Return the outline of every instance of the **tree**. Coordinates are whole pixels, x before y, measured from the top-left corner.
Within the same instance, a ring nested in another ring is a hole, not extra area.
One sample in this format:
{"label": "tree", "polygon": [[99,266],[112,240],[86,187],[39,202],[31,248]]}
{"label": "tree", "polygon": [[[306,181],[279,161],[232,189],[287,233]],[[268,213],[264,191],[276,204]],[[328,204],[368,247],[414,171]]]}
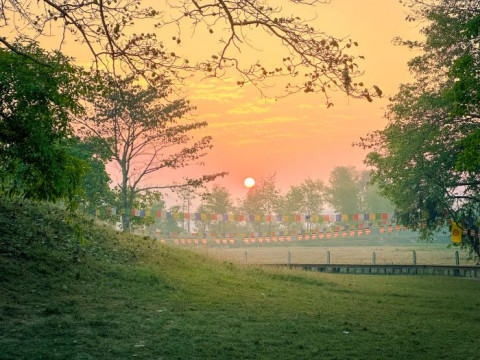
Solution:
{"label": "tree", "polygon": [[[214,185],[211,190],[202,196],[202,201],[197,210],[198,213],[202,214],[215,214],[220,215],[233,213],[235,211],[235,207],[229,191],[224,187],[218,185]],[[229,222],[225,222],[224,219],[212,219],[207,217],[207,219],[195,222],[195,225],[198,231],[204,233],[210,232],[219,233],[236,232],[237,228]]]}
{"label": "tree", "polygon": [[[137,230],[139,228],[148,228],[156,223],[156,218],[155,214],[157,210],[162,210],[165,206],[162,194],[158,191],[145,190],[145,191],[136,194],[133,199],[128,218],[128,229],[121,228],[125,231]],[[118,186],[114,189],[117,193],[117,199],[121,199],[122,189]],[[160,223],[165,223],[165,219],[161,219]],[[135,208],[135,213],[131,210]],[[123,228],[124,222],[123,221],[122,226]],[[123,215],[122,220],[125,218]]]}
{"label": "tree", "polygon": [[27,56],[22,56],[4,49],[0,49],[0,169],[1,193],[15,194],[35,199],[50,200],[67,199],[72,203],[82,193],[82,178],[88,168],[86,162],[74,156],[70,151],[68,138],[72,135],[71,116],[81,114],[83,109],[80,105],[79,98],[86,93],[82,83],[80,70],[70,64],[70,59],[57,52],[49,53],[41,49],[34,43],[24,44],[17,42],[13,45]]}
{"label": "tree", "polygon": [[321,180],[317,179],[316,180],[310,179],[306,179],[300,186],[301,191],[303,195],[303,202],[301,206],[302,210],[304,214],[319,214],[323,211],[325,186]]}
{"label": "tree", "polygon": [[[166,205],[165,201],[161,192],[154,192],[150,193],[147,193],[142,197],[146,200],[138,204],[142,209],[148,208],[150,211],[150,219],[142,225],[145,225],[149,235],[152,237],[159,236],[160,233],[166,234],[165,233],[177,231],[178,227],[177,221],[171,217],[166,218],[165,216],[157,216],[158,212],[165,214],[166,209]],[[132,224],[137,219],[132,217]]]}
{"label": "tree", "polygon": [[327,187],[326,194],[327,202],[338,212],[350,214],[360,212],[361,205],[360,182],[360,172],[351,166],[338,166],[331,171],[329,179],[329,186]]}
{"label": "tree", "polygon": [[[277,213],[280,197],[280,192],[276,185],[276,174],[271,175],[260,179],[255,186],[249,189],[246,196],[241,206],[241,210],[246,214],[251,215],[273,215]],[[263,219],[254,226],[258,229],[265,228],[272,231],[272,223]]]}
{"label": "tree", "polygon": [[395,205],[398,222],[421,231],[421,239],[430,239],[434,231],[443,226],[446,218],[456,222],[466,231],[463,243],[476,257],[480,257],[480,242],[478,230],[480,213],[480,168],[478,153],[480,149],[480,71],[479,46],[480,4],[476,1],[458,1],[444,0],[436,2],[411,0],[410,4],[412,11],[411,20],[424,22],[423,32],[426,38],[424,42],[402,41],[404,45],[420,47],[424,52],[409,62],[409,67],[415,76],[415,82],[401,86],[399,91],[391,100],[387,115],[388,123],[385,129],[371,134],[361,140],[360,145],[371,150],[366,159],[366,163],[374,167],[373,178],[383,192]]}
{"label": "tree", "polygon": [[[182,186],[200,186],[203,182],[213,180],[218,176],[222,176],[226,173],[206,175],[196,179],[185,179],[184,183],[175,185],[170,184],[149,186],[144,182],[149,175],[166,168],[177,169],[197,163],[211,146],[211,137],[205,136],[194,142],[190,132],[207,126],[206,122],[188,120],[184,116],[192,109],[186,100],[165,101],[165,92],[169,90],[166,85],[162,88],[163,92],[151,87],[145,88],[135,83],[133,78],[117,79],[106,77],[107,84],[98,95],[92,100],[93,106],[88,115],[77,120],[82,127],[81,133],[86,138],[95,138],[102,146],[104,150],[118,167],[121,174],[120,189],[120,201],[122,209],[131,209],[138,194],[143,192]],[[128,231],[130,227],[130,215],[127,210],[122,216],[123,230]]]}
{"label": "tree", "polygon": [[82,141],[76,136],[69,139],[70,152],[76,157],[86,162],[88,167],[82,179],[83,187],[83,193],[81,197],[78,201],[81,210],[89,213],[93,213],[98,209],[103,209],[107,207],[119,207],[118,198],[115,193],[110,187],[111,180],[106,170],[105,164],[109,158],[97,141]]}
{"label": "tree", "polygon": [[[325,192],[325,187],[322,181],[318,179],[317,180],[307,179],[304,182],[297,186],[291,186],[289,191],[279,200],[278,211],[281,213],[290,215],[295,214],[304,214],[306,217],[307,224],[310,228],[311,222],[311,216],[321,214],[323,209]],[[294,227],[295,223],[290,223],[289,230]]]}
{"label": "tree", "polygon": [[360,174],[359,189],[360,187],[360,212],[367,213],[394,213],[394,206],[388,199],[381,195],[381,191],[378,185],[371,181],[371,171],[362,171]]}
{"label": "tree", "polygon": [[[168,208],[168,214],[167,218],[163,217],[161,219],[153,218],[154,217],[147,218],[143,218],[137,217],[133,219],[139,220],[141,225],[146,225],[148,231],[150,236],[158,236],[160,233],[164,235],[170,236],[171,233],[175,233],[178,234],[182,232],[183,228],[183,224],[181,223],[184,220],[183,213],[181,213],[181,209],[177,204]],[[149,205],[153,212],[166,210],[165,202],[161,198],[157,203]],[[176,218],[171,214],[183,214],[177,218]],[[145,219],[148,221],[145,224]]]}
{"label": "tree", "polygon": [[[62,35],[57,37],[59,46],[71,39],[82,45],[90,53],[96,69],[107,69],[115,73],[126,71],[143,77],[151,85],[161,84],[167,79],[182,79],[193,71],[202,72],[208,76],[218,76],[231,75],[233,70],[240,86],[250,83],[266,91],[265,85],[272,78],[288,78],[283,93],[306,92],[317,92],[323,94],[327,104],[331,106],[330,93],[335,90],[340,90],[353,97],[371,99],[382,94],[376,85],[371,89],[365,88],[362,82],[354,79],[360,75],[357,63],[359,57],[347,53],[358,44],[350,39],[341,39],[328,35],[314,27],[310,21],[306,21],[286,10],[276,2],[263,0],[244,1],[230,0],[212,0],[208,1],[184,0],[169,3],[160,11],[144,5],[146,1],[120,0],[85,1],[81,0],[39,0],[36,7],[28,0],[5,0],[0,3],[0,19],[3,23],[2,27],[12,32],[4,31],[0,44],[14,52],[23,53],[10,39],[9,34],[32,35],[38,37],[42,35],[51,37],[52,31]],[[256,50],[256,56],[242,55],[262,46],[254,41],[259,38],[265,38],[269,44],[274,44],[281,50],[280,55],[273,63],[254,61],[261,54]],[[198,59],[189,51],[184,49],[199,39],[193,36],[199,36],[203,43],[206,37],[211,39],[205,47],[212,50]],[[312,7],[329,2],[325,0],[285,0],[284,5]],[[142,26],[141,32],[135,29]]]}
{"label": "tree", "polygon": [[345,214],[364,213],[386,213],[393,212],[393,206],[388,199],[381,195],[379,187],[371,181],[371,171],[361,171],[352,166],[340,166],[333,169],[330,175],[329,183],[330,185],[325,189],[327,202],[333,206],[334,210]]}
{"label": "tree", "polygon": [[[182,213],[186,213],[190,214],[191,210],[191,206],[192,202],[197,196],[195,192],[196,189],[190,186],[181,186],[183,187],[178,187],[171,189],[180,199],[182,203],[181,207]],[[182,223],[183,232],[189,234],[191,233],[191,229],[190,224],[191,222],[189,217],[183,219],[183,225]]]}

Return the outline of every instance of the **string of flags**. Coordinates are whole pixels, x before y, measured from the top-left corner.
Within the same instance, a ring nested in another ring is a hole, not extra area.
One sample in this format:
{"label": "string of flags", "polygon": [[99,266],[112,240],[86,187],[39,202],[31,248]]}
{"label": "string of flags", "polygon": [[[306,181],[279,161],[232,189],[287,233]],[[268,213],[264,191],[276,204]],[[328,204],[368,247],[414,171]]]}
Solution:
{"label": "string of flags", "polygon": [[[330,226],[321,228],[316,227],[308,234],[304,232],[298,234],[294,231],[286,232],[282,231],[269,233],[247,234],[238,233],[222,234],[211,233],[207,234],[198,234],[192,233],[187,236],[175,233],[156,234],[157,239],[164,243],[166,239],[173,240],[175,244],[187,244],[204,245],[213,243],[218,245],[235,244],[239,242],[238,238],[243,238],[243,244],[286,242],[294,241],[337,238],[342,237],[367,236],[371,234],[371,229],[378,227],[381,233],[405,230],[408,228],[401,225],[394,225],[394,214],[384,213],[325,214],[283,214],[268,215],[233,213],[224,214],[204,213],[196,212],[158,211],[139,209],[102,208],[95,210],[94,215],[98,217],[107,215],[113,216],[127,214],[132,216],[158,219],[182,221],[239,222],[278,223],[306,223],[315,226],[315,224],[326,224]],[[473,229],[464,229],[450,219],[446,219],[448,225],[452,227],[451,239],[453,243],[462,243],[462,237],[467,235],[480,237],[480,231]]]}
{"label": "string of flags", "polygon": [[[276,232],[242,233],[225,233],[221,234],[215,233],[193,233],[187,236],[173,232],[161,234],[158,230],[155,237],[162,243],[172,243],[176,245],[239,245],[262,244],[288,243],[294,241],[304,241],[368,236],[372,234],[372,227],[358,228],[336,227],[332,228],[315,229],[311,232],[281,231]],[[392,224],[379,226],[379,232],[381,233],[406,230],[407,228],[401,225],[395,225]]]}
{"label": "string of flags", "polygon": [[340,226],[317,228],[307,231],[304,230],[300,231],[293,230],[287,231],[261,231],[254,233],[216,233],[212,232],[206,233],[193,233],[186,235],[181,233],[173,232],[162,233],[157,229],[156,236],[160,235],[168,237],[179,237],[181,236],[210,238],[219,237],[243,237],[247,236],[252,237],[289,236],[299,236],[306,237],[306,240],[319,238],[320,239],[324,238],[337,237],[341,234],[344,238],[348,233],[352,238],[355,234],[362,235],[370,235],[373,228],[379,227],[379,232],[381,233],[405,230],[409,229],[405,226],[392,224],[386,225],[380,225],[376,223],[369,222],[360,224]]}
{"label": "string of flags", "polygon": [[[263,232],[255,233],[225,233],[221,234],[215,233],[194,233],[187,235],[175,233],[161,233],[157,231],[155,238],[162,243],[168,243],[181,246],[216,245],[220,246],[243,245],[257,245],[279,244],[299,241],[306,242],[304,241],[331,239],[361,237],[368,237],[375,229],[374,224],[369,224],[370,227],[360,228],[337,227],[333,228],[314,229],[310,232],[302,231],[298,233],[294,231]],[[406,226],[390,224],[388,225],[380,225],[377,231],[381,234],[409,230]],[[474,230],[463,229],[457,234],[458,238],[452,242],[461,242],[461,238],[470,232],[470,236],[480,236],[480,234]]]}
{"label": "string of flags", "polygon": [[393,215],[386,213],[338,214],[288,214],[284,215],[280,214],[270,215],[231,213],[226,214],[204,213],[195,212],[195,213],[168,211],[156,211],[140,209],[127,209],[103,208],[95,210],[94,215],[98,217],[108,215],[114,216],[117,215],[128,214],[139,217],[150,217],[160,219],[189,220],[198,221],[226,221],[249,222],[301,222],[320,223],[325,222],[330,223],[352,221],[387,220],[392,219]]}

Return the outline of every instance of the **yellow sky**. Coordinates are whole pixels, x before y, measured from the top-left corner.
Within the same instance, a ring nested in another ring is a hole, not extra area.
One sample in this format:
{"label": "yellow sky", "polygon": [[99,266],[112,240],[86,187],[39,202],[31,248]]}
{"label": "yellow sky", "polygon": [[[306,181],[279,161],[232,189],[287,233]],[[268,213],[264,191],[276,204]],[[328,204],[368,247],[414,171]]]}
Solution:
{"label": "yellow sky", "polygon": [[214,137],[214,148],[206,158],[205,172],[228,171],[231,175],[216,182],[228,188],[235,197],[243,197],[248,190],[243,186],[243,179],[250,176],[256,179],[276,173],[278,186],[285,192],[292,185],[297,185],[307,178],[327,180],[332,169],[336,166],[352,165],[362,168],[366,152],[356,147],[352,147],[352,143],[373,130],[382,129],[387,121],[383,118],[388,96],[395,93],[400,83],[410,81],[406,62],[415,55],[407,49],[392,45],[392,39],[396,36],[418,39],[418,27],[405,21],[405,9],[395,0],[333,0],[330,4],[317,6],[317,16],[313,23],[327,33],[339,37],[350,37],[359,43],[358,52],[366,57],[359,65],[366,72],[363,81],[370,85],[376,84],[385,92],[384,99],[375,99],[373,103],[347,98],[343,93],[335,96],[333,108],[326,109],[323,98],[318,94],[300,94],[274,101],[264,101],[256,89],[239,87],[229,79],[218,80],[207,79],[189,84],[189,98],[197,108],[196,113],[199,119],[209,121],[209,126],[206,132]]}

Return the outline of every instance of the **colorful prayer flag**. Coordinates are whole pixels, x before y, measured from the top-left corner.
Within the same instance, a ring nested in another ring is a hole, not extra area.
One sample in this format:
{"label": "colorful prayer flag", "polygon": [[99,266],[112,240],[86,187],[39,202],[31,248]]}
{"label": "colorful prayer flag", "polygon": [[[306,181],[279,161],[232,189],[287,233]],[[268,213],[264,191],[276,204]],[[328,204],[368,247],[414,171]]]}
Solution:
{"label": "colorful prayer flag", "polygon": [[457,222],[452,221],[452,225],[451,240],[453,243],[461,243],[462,241],[462,229],[459,227]]}

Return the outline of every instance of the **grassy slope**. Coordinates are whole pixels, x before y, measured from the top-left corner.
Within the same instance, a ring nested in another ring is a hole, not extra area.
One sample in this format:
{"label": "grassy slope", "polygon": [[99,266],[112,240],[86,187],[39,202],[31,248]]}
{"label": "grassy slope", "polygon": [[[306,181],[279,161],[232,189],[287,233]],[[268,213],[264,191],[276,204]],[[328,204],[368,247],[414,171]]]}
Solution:
{"label": "grassy slope", "polygon": [[480,352],[480,284],[478,280],[445,277],[355,276],[310,273],[276,269],[247,268],[206,258],[188,251],[161,246],[147,239],[118,234],[86,218],[67,215],[57,208],[16,202],[12,204],[0,199],[0,359],[204,359],[474,359]]}

